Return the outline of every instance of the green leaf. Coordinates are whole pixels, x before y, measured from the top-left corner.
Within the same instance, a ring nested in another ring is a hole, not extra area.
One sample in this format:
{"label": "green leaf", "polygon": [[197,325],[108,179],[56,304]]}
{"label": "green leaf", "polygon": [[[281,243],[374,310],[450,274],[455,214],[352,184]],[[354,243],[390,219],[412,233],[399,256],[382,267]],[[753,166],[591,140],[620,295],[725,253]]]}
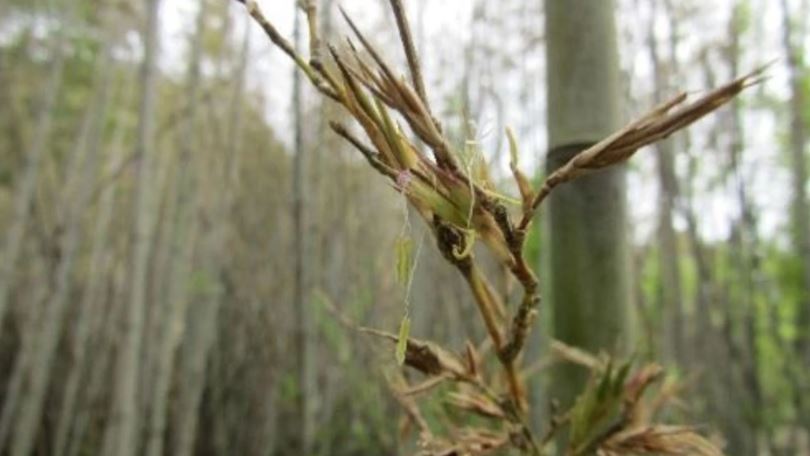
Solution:
{"label": "green leaf", "polygon": [[398,338],[395,355],[396,362],[400,367],[404,364],[407,346],[407,343],[410,331],[410,319],[407,315],[403,317],[400,325]]}
{"label": "green leaf", "polygon": [[622,365],[617,373],[614,382],[613,389],[613,393],[616,397],[621,394],[623,388],[633,362],[632,358]]}
{"label": "green leaf", "polygon": [[572,416],[571,421],[571,435],[569,444],[574,448],[581,442],[585,440],[589,431],[593,414],[598,405],[597,392],[597,386],[594,382],[594,378],[590,380],[584,390],[577,399],[571,412]]}
{"label": "green leaf", "polygon": [[613,372],[613,365],[612,360],[609,360],[607,367],[602,377],[597,390],[597,399],[601,401],[605,400],[610,389]]}
{"label": "green leaf", "polygon": [[413,248],[411,239],[404,236],[397,237],[395,248],[396,258],[396,267],[397,279],[400,284],[404,286],[408,285],[412,268],[413,256]]}

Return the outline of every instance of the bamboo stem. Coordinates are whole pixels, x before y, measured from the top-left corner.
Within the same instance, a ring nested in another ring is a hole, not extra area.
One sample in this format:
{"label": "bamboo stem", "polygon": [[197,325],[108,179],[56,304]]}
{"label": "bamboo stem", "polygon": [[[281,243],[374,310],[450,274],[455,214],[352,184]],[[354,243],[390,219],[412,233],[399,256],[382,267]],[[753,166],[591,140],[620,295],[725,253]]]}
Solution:
{"label": "bamboo stem", "polygon": [[310,64],[314,69],[321,65],[321,41],[319,36],[317,16],[318,14],[317,0],[305,0],[302,5],[302,7],[307,17],[309,40]]}
{"label": "bamboo stem", "polygon": [[391,7],[395,15],[402,45],[403,45],[411,75],[413,85],[422,102],[427,106],[428,102],[422,74],[420,62],[414,46],[406,13],[402,4],[401,0],[390,0]]}
{"label": "bamboo stem", "polygon": [[325,95],[337,101],[339,96],[329,84],[329,80],[325,81],[321,78],[313,67],[299,54],[295,50],[292,44],[282,36],[274,26],[267,19],[259,7],[255,0],[236,0],[245,4],[249,13],[262,28],[270,40],[289,57],[290,57],[318,90]]}

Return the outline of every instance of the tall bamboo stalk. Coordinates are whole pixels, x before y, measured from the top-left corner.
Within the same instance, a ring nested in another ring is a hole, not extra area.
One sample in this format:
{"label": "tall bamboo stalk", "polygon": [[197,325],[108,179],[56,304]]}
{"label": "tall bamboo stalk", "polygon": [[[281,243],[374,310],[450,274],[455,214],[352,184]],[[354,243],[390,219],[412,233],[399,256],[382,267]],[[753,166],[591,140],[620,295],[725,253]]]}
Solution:
{"label": "tall bamboo stalk", "polygon": [[[99,361],[92,358],[92,348],[89,343],[98,331],[105,310],[103,304],[104,283],[110,278],[105,266],[109,265],[109,241],[111,237],[111,224],[113,213],[116,187],[111,186],[103,191],[99,200],[88,269],[89,280],[81,300],[78,304],[78,312],[76,318],[76,326],[71,348],[72,362],[67,375],[55,432],[54,449],[54,456],[64,456],[68,454],[69,448],[77,437],[74,432],[78,427],[82,398],[83,381],[88,379],[94,363]],[[122,149],[123,134],[125,129],[120,123],[116,126],[110,148],[111,153],[106,167],[108,173],[113,172],[123,160]]]}
{"label": "tall bamboo stalk", "polygon": [[[7,309],[19,257],[24,243],[43,158],[49,143],[55,111],[55,107],[62,89],[66,54],[66,50],[63,41],[68,25],[61,22],[59,30],[54,36],[52,43],[54,47],[52,60],[50,64],[49,76],[37,109],[36,122],[29,148],[25,155],[25,166],[15,192],[12,222],[5,235],[2,260],[0,262],[0,335],[2,334],[3,322]],[[73,5],[68,1],[67,20],[72,17]]]}
{"label": "tall bamboo stalk", "polygon": [[[630,340],[629,309],[630,298],[625,181],[623,165],[619,165],[586,176],[553,193],[549,202],[550,234],[550,297],[554,311],[554,337],[566,343],[592,351],[617,349]],[[620,124],[618,59],[613,1],[568,0],[546,0],[546,10],[549,137],[547,172],[551,174],[578,154],[618,128]],[[571,403],[583,387],[587,374],[575,366],[559,369],[557,396],[563,404]]]}
{"label": "tall bamboo stalk", "polygon": [[89,204],[99,160],[98,156],[102,131],[102,122],[105,118],[109,95],[111,59],[109,45],[99,60],[99,76],[97,97],[89,107],[74,149],[74,155],[84,154],[81,165],[76,168],[77,176],[68,176],[68,182],[75,181],[78,185],[74,201],[66,201],[64,206],[68,208],[64,237],[60,240],[62,253],[56,272],[56,286],[43,314],[39,332],[32,332],[31,336],[36,338],[34,358],[28,377],[28,384],[16,418],[14,435],[11,445],[11,455],[28,456],[32,450],[37,436],[43,406],[49,383],[49,375],[58,342],[61,337],[71,289],[72,275],[81,240],[83,217]]}
{"label": "tall bamboo stalk", "polygon": [[[658,239],[658,262],[661,277],[659,281],[658,300],[661,313],[664,317],[661,322],[664,336],[664,355],[671,360],[681,362],[685,361],[683,294],[678,241],[673,222],[679,190],[675,168],[675,139],[669,138],[656,144],[656,168],[658,176],[659,200],[657,235]],[[653,26],[655,22],[658,8],[654,7],[652,16],[649,21],[648,38],[648,46],[653,67],[654,79],[654,96],[656,104],[663,102],[672,86],[673,70],[676,66],[675,44],[671,42],[669,62],[665,62],[661,57]],[[669,41],[677,40],[674,17],[670,19]]]}
{"label": "tall bamboo stalk", "polygon": [[146,24],[144,30],[144,54],[139,81],[141,98],[139,109],[135,154],[136,158],[136,185],[133,200],[133,228],[131,242],[131,270],[129,286],[129,299],[122,334],[122,343],[117,361],[117,377],[114,389],[113,414],[108,424],[105,438],[109,443],[105,450],[109,456],[130,456],[138,452],[141,421],[137,383],[140,373],[140,362],[147,280],[148,251],[153,230],[150,204],[151,168],[154,143],[154,113],[157,52],[159,48],[159,25],[158,12],[161,0],[146,0]]}
{"label": "tall bamboo stalk", "polygon": [[[295,376],[297,385],[293,426],[296,451],[306,454],[310,451],[312,430],[310,413],[309,394],[311,387],[311,348],[309,294],[311,284],[310,275],[310,237],[308,220],[309,214],[309,192],[307,183],[309,166],[308,147],[304,143],[304,114],[302,78],[301,72],[294,68],[292,97],[293,123],[293,146],[292,211],[294,238],[293,253],[294,289],[293,293],[292,310],[295,319],[294,328]],[[300,15],[295,14],[293,31],[293,45],[300,48],[303,35]],[[302,4],[305,9],[315,7],[314,0],[308,0]],[[307,14],[312,15],[308,9]]]}

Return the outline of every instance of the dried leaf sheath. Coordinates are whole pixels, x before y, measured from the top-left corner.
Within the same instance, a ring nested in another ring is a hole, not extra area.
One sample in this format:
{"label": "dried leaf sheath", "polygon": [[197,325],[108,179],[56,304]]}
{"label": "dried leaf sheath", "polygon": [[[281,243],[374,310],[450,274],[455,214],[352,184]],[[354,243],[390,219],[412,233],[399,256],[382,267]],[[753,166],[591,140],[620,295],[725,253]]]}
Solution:
{"label": "dried leaf sheath", "polygon": [[687,93],[679,94],[595,145],[578,154],[547,178],[531,205],[532,210],[527,212],[521,221],[520,228],[525,229],[531,221],[535,210],[549,193],[557,186],[589,172],[617,164],[629,159],[636,151],[645,146],[661,140],[686,127],[729,102],[745,89],[762,81],[764,71],[767,67],[760,67],[752,72],[709,92],[690,104],[681,106],[687,99]]}

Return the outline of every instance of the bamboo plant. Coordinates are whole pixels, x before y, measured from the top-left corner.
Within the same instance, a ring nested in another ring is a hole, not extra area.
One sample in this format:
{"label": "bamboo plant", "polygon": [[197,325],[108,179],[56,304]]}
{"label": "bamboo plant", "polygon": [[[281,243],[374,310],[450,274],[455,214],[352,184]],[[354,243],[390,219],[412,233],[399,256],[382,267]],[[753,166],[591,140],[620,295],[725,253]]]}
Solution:
{"label": "bamboo plant", "polygon": [[[650,421],[673,389],[661,387],[655,397],[644,399],[645,392],[662,379],[662,369],[654,364],[634,367],[632,362],[594,356],[556,342],[551,349],[560,359],[581,364],[592,372],[591,380],[572,408],[555,412],[539,433],[530,423],[522,353],[540,307],[539,281],[526,259],[524,249],[528,233],[540,205],[555,188],[578,177],[627,161],[638,149],[662,139],[718,109],[748,87],[761,81],[762,68],[689,101],[686,93],[678,94],[576,156],[534,188],[518,168],[519,148],[513,133],[506,131],[511,153],[511,170],[521,197],[518,205],[497,191],[484,167],[471,169],[462,165],[458,148],[448,139],[431,106],[402,0],[389,0],[407,63],[409,78],[397,73],[346,13],[341,11],[354,36],[340,46],[320,41],[316,0],[298,2],[308,20],[309,56],[305,57],[274,27],[254,0],[239,0],[272,42],[292,60],[321,95],[342,106],[355,123],[353,127],[331,120],[330,128],[355,148],[415,210],[429,227],[439,252],[466,280],[487,333],[500,373],[484,372],[483,353],[469,342],[460,355],[435,343],[409,337],[410,320],[404,318],[398,334],[361,327],[363,331],[393,341],[398,362],[427,376],[424,382],[414,385],[400,384],[392,389],[410,422],[418,428],[420,455],[473,455],[498,453],[507,449],[533,455],[548,454],[558,434],[564,434],[562,446],[567,455],[604,454],[720,454],[719,450],[689,426],[656,425]],[[441,384],[451,385],[446,401],[469,413],[489,418],[492,426],[460,428],[441,436],[428,425],[415,398]],[[522,286],[522,296],[514,306],[504,303],[479,265],[474,247],[481,242]]]}

